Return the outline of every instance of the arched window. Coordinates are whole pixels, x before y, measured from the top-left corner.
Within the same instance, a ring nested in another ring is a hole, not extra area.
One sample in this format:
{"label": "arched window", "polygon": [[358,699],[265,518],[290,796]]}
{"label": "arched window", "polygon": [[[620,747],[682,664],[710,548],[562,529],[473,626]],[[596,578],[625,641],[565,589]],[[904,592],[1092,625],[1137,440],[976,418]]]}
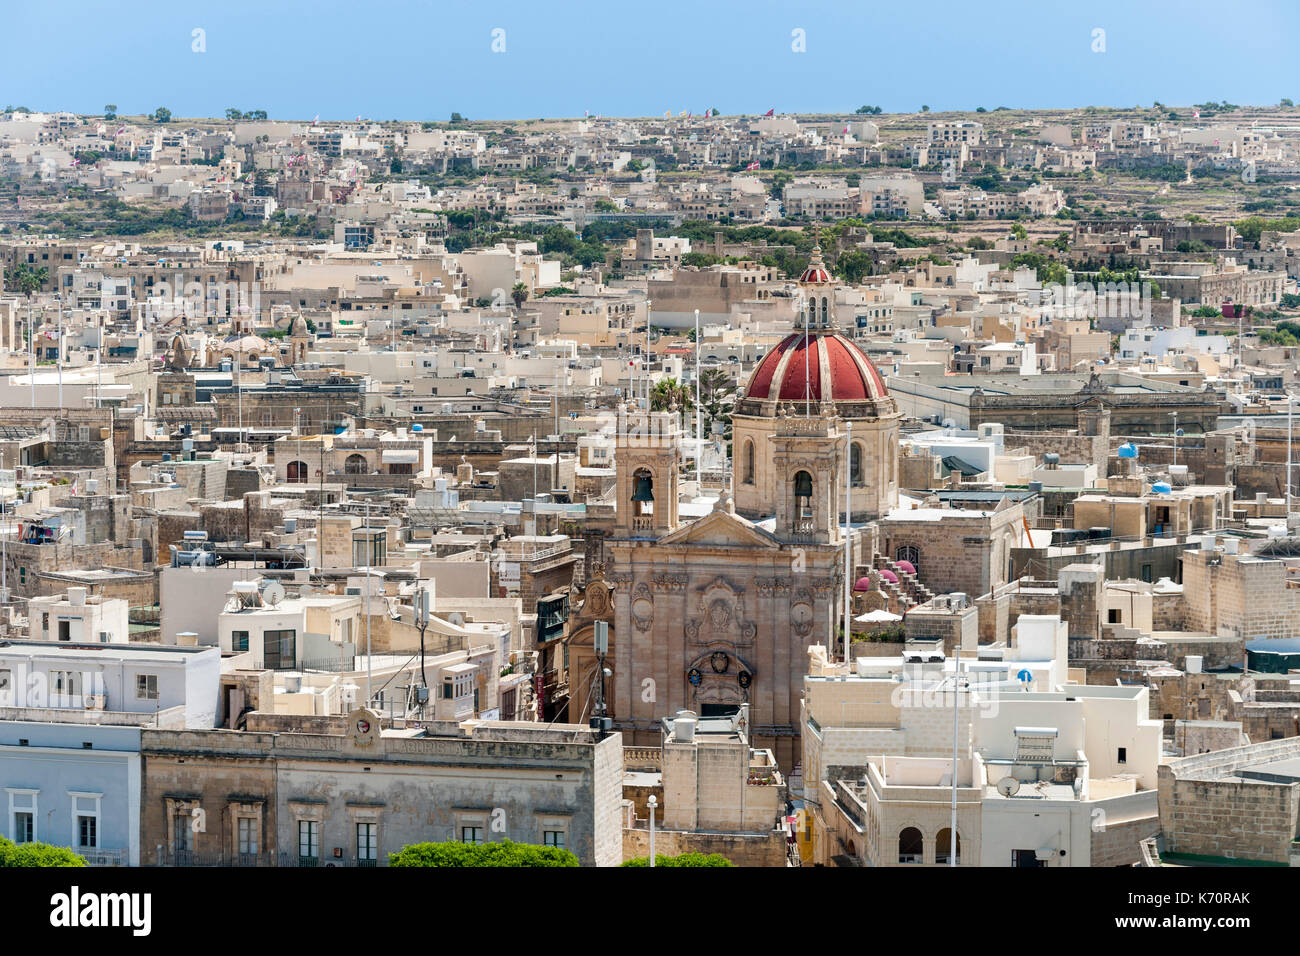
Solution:
{"label": "arched window", "polygon": [[859,443],[854,442],[851,446],[850,451],[850,462],[851,484],[854,486],[861,486],[864,484],[863,461],[863,446]]}
{"label": "arched window", "polygon": [[304,462],[296,460],[288,463],[286,470],[287,483],[306,483],[308,480],[308,470],[307,466]]}
{"label": "arched window", "polygon": [[[936,840],[936,863],[946,865],[950,863],[949,855],[952,842],[952,832],[950,828],[945,828],[939,831]],[[961,865],[961,852],[960,835],[958,832],[955,844],[956,864]]]}
{"label": "arched window", "polygon": [[823,296],[821,302],[821,322],[822,326],[828,326],[829,324],[828,297]]}
{"label": "arched window", "polygon": [[347,457],[345,461],[345,474],[368,474],[369,468],[366,459],[362,454],[352,454]]}
{"label": "arched window", "polygon": [[813,482],[810,473],[806,471],[799,471],[793,478],[793,490],[796,519],[809,519],[813,517],[812,503],[813,491]]}
{"label": "arched window", "polygon": [[923,837],[920,830],[914,827],[907,827],[900,832],[898,840],[898,862],[902,864],[923,863]]}
{"label": "arched window", "polygon": [[920,555],[919,548],[911,545],[905,545],[897,548],[895,552],[895,561],[905,561],[909,562],[919,575],[920,567]]}
{"label": "arched window", "polygon": [[751,440],[746,440],[744,448],[743,471],[743,482],[746,484],[754,484],[754,442]]}

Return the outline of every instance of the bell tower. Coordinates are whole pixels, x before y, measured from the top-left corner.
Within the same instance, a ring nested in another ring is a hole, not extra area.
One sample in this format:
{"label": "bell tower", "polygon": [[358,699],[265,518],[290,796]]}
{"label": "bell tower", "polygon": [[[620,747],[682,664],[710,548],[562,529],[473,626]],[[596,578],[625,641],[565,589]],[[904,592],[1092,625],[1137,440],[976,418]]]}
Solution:
{"label": "bell tower", "polygon": [[616,482],[617,534],[622,537],[657,539],[678,528],[678,477],[682,462],[682,434],[676,410],[657,412],[631,409],[619,406],[615,450]]}
{"label": "bell tower", "polygon": [[847,442],[831,403],[827,402],[815,409],[812,415],[805,414],[802,405],[787,405],[779,412],[774,433],[769,439],[776,487],[775,504],[775,533],[778,538],[789,543],[830,545],[842,542],[840,519],[844,504],[844,484],[843,465]]}

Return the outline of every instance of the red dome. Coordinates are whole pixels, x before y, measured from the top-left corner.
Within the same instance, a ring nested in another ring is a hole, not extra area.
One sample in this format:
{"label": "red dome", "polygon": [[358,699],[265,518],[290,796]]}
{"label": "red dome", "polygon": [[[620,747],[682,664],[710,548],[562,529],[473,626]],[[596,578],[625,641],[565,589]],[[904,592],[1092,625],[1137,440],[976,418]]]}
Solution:
{"label": "red dome", "polygon": [[858,579],[855,584],[853,590],[856,592],[866,592],[872,590],[872,584],[870,576],[865,576]]}
{"label": "red dome", "polygon": [[860,401],[884,399],[888,392],[878,371],[864,353],[851,341],[841,334],[808,334],[795,331],[764,357],[755,369],[745,393],[745,398],[790,401],[810,400],[820,402],[825,398],[835,401]]}
{"label": "red dome", "polygon": [[800,276],[798,281],[801,283],[828,283],[833,280],[827,269],[820,265],[819,259],[809,265]]}

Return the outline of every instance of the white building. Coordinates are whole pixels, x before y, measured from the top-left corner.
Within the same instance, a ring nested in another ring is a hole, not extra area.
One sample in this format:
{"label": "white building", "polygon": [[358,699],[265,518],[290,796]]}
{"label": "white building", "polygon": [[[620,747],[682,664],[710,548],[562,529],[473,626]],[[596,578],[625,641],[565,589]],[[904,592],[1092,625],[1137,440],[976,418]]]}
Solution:
{"label": "white building", "polygon": [[122,599],[88,596],[85,587],[69,587],[66,595],[37,596],[30,599],[28,607],[30,638],[34,640],[97,644],[123,644],[129,642],[129,603]]}

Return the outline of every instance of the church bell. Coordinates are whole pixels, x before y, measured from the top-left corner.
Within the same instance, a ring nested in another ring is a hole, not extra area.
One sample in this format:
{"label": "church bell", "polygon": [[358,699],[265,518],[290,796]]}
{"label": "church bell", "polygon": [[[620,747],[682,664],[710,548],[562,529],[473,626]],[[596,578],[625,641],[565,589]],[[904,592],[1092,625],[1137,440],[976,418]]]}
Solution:
{"label": "church bell", "polygon": [[795,478],[795,482],[794,493],[796,497],[805,498],[811,498],[813,493],[813,489],[811,476],[806,472],[799,472]]}
{"label": "church bell", "polygon": [[647,476],[637,476],[634,493],[632,497],[632,501],[639,502],[651,502],[655,500],[652,493],[652,479]]}

